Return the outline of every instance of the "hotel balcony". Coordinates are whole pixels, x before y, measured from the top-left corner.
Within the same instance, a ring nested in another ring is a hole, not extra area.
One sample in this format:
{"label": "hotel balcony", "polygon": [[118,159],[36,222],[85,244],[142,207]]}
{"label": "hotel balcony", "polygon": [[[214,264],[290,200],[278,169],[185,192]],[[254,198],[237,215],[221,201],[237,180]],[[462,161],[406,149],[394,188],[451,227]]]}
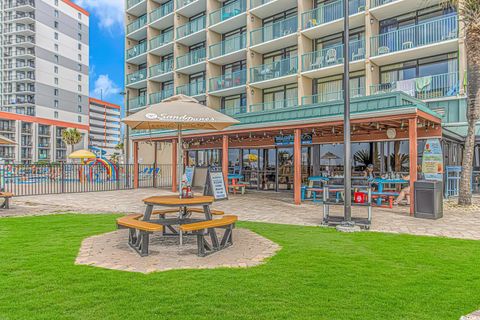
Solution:
{"label": "hotel balcony", "polygon": [[[317,39],[328,35],[342,32],[343,28],[343,19],[344,15],[343,8],[343,0],[339,0],[326,4],[322,4],[318,7],[312,10],[302,13],[302,33],[311,39]],[[349,0],[349,20],[350,28],[353,29],[361,26],[365,24],[365,0]]]}
{"label": "hotel balcony", "polygon": [[35,52],[32,48],[32,50],[23,50],[21,51],[19,50],[15,52],[12,51],[8,52],[4,52],[4,57],[8,58],[25,59],[35,59]]}
{"label": "hotel balcony", "polygon": [[22,74],[20,74],[16,75],[4,76],[3,79],[6,82],[21,82],[28,83],[35,82],[35,75],[33,74],[26,75]]}
{"label": "hotel balcony", "polygon": [[370,91],[372,95],[396,92],[403,92],[408,94],[411,96],[421,100],[425,100],[459,96],[460,87],[459,74],[455,72],[453,73],[441,74],[422,77],[374,85],[371,86]]}
{"label": "hotel balcony", "polygon": [[34,46],[35,46],[35,39],[30,37],[28,37],[23,39],[7,40],[4,41],[4,45],[7,47],[11,47],[30,48]]}
{"label": "hotel balcony", "polygon": [[212,78],[209,79],[209,94],[215,96],[228,96],[243,93],[245,92],[247,75],[246,68],[242,70],[236,71],[229,74],[224,75]]}
{"label": "hotel balcony", "polygon": [[298,22],[297,16],[294,16],[254,30],[250,32],[250,49],[262,54],[291,46],[296,45],[298,40],[297,38]]}
{"label": "hotel balcony", "polygon": [[4,16],[4,21],[6,22],[19,23],[30,24],[35,22],[35,13],[33,12],[17,12],[16,14],[12,14]]}
{"label": "hotel balcony", "polygon": [[206,0],[175,0],[177,1],[176,12],[186,17],[191,17],[202,12],[206,11]]}
{"label": "hotel balcony", "polygon": [[149,95],[149,105],[158,103],[167,98],[173,96],[174,92],[172,88],[171,90],[166,90],[159,92],[153,93]]}
{"label": "hotel balcony", "polygon": [[[322,92],[318,94],[309,96],[302,97],[301,106],[307,106],[321,104],[327,104],[333,102],[343,101],[343,97],[344,93],[342,89],[341,91],[334,91]],[[365,96],[365,88],[350,88],[350,98],[353,99]]]}
{"label": "hotel balcony", "polygon": [[247,113],[247,106],[241,105],[240,106],[228,107],[220,109],[219,111],[225,114],[230,116],[235,117],[235,115],[243,114]]}
{"label": "hotel balcony", "polygon": [[195,50],[191,51],[184,55],[176,58],[176,71],[182,73],[187,74],[191,74],[206,70],[205,69],[206,67],[206,48],[200,48]]}
{"label": "hotel balcony", "polygon": [[29,12],[35,10],[35,1],[33,0],[15,0],[4,4],[4,8],[6,12],[12,10]]}
{"label": "hotel balcony", "polygon": [[250,13],[262,19],[284,11],[288,9],[293,8],[297,6],[297,0],[250,0]]}
{"label": "hotel balcony", "polygon": [[176,88],[176,94],[182,94],[196,98],[201,100],[204,96],[206,92],[206,82],[204,81],[196,81],[198,82],[187,83],[189,84],[182,85]]}
{"label": "hotel balcony", "polygon": [[139,16],[147,11],[147,0],[127,0],[126,3],[126,12],[133,15],[138,16]]}
{"label": "hotel balcony", "polygon": [[181,26],[177,27],[176,32],[176,40],[177,42],[186,46],[190,46],[192,45],[206,40],[206,16],[202,16],[189,22]]}
{"label": "hotel balcony", "polygon": [[130,88],[140,89],[141,88],[146,87],[147,81],[147,69],[142,69],[137,71],[130,74],[127,74],[126,79],[126,86]]}
{"label": "hotel balcony", "polygon": [[[416,0],[371,0],[369,12],[375,17],[379,20],[383,20],[389,18],[398,16],[426,8],[425,2]],[[429,0],[428,6],[432,6],[440,4],[444,2],[443,0]]]}
{"label": "hotel balcony", "polygon": [[294,56],[283,60],[270,63],[250,68],[250,85],[254,87],[265,89],[266,88],[289,84],[297,81],[298,63],[298,57]]}
{"label": "hotel balcony", "polygon": [[168,59],[150,67],[149,68],[149,79],[153,81],[162,82],[173,80],[173,59]]}
{"label": "hotel balcony", "polygon": [[[318,78],[343,73],[344,49],[343,43],[335,46],[326,48],[318,51],[312,52],[302,55],[302,74],[310,78]],[[350,61],[350,71],[356,71],[365,69],[365,65],[364,61],[365,57],[365,40],[351,41],[349,45]]]}
{"label": "hotel balcony", "polygon": [[173,34],[174,36],[173,30],[171,30],[166,32],[155,37],[149,41],[149,45],[150,53],[155,54],[161,56],[173,53],[174,47],[173,38]]}
{"label": "hotel balcony", "polygon": [[173,12],[174,8],[174,4],[173,0],[167,1],[169,2],[164,3],[159,7],[155,9],[149,14],[150,18],[150,26],[160,30],[166,29],[174,24],[174,16]]}
{"label": "hotel balcony", "polygon": [[450,15],[442,18],[437,19],[411,26],[404,27],[400,29],[375,36],[370,38],[371,52],[371,59],[375,64],[380,65],[392,64],[397,62],[426,57],[458,51],[458,19],[456,15]]}
{"label": "hotel balcony", "polygon": [[27,71],[31,71],[35,70],[35,62],[33,61],[28,61],[26,62],[21,62],[4,64],[3,67],[4,70],[8,70]]}
{"label": "hotel balcony", "polygon": [[233,30],[238,29],[246,25],[246,0],[237,0],[209,14],[209,29],[220,34],[223,34]]}
{"label": "hotel balcony", "polygon": [[280,109],[291,107],[295,107],[298,106],[298,99],[296,98],[292,98],[290,99],[280,100],[254,104],[250,105],[248,109],[248,112],[262,112]]}
{"label": "hotel balcony", "polygon": [[3,29],[4,33],[4,35],[14,34],[18,35],[31,36],[35,35],[35,28],[33,24],[29,25],[18,25],[18,24],[14,27],[10,27]]}
{"label": "hotel balcony", "polygon": [[209,61],[219,65],[223,65],[246,59],[246,33],[245,33],[218,43],[214,44],[209,47]]}
{"label": "hotel balcony", "polygon": [[128,102],[129,105],[128,106],[129,113],[134,113],[139,111],[144,108],[145,108],[146,104],[146,96],[144,95],[130,99]]}
{"label": "hotel balcony", "polygon": [[135,64],[139,64],[146,63],[147,59],[147,42],[143,42],[139,44],[138,44],[131,48],[126,51],[126,61],[129,63]]}
{"label": "hotel balcony", "polygon": [[147,15],[144,15],[127,25],[126,30],[126,36],[131,39],[133,39],[137,41],[141,40],[147,37]]}

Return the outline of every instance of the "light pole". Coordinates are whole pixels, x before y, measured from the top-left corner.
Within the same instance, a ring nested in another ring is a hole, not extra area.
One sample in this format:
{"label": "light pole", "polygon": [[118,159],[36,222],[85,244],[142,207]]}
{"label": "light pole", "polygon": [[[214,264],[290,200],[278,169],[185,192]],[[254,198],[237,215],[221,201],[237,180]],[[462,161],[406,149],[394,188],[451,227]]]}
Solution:
{"label": "light pole", "polygon": [[344,75],[343,79],[344,97],[344,189],[344,223],[349,225],[351,222],[351,139],[350,116],[350,90],[349,79],[350,81],[349,72],[349,29],[349,0],[343,0],[344,20],[343,48],[344,62]]}
{"label": "light pole", "polygon": [[[129,127],[127,124],[125,131],[125,152],[126,176],[127,176],[126,183],[127,188],[129,185],[129,169],[130,151],[129,134],[130,132]],[[129,92],[130,91],[126,90],[120,93],[120,94],[126,98],[125,105],[125,116],[126,118],[129,114]]]}

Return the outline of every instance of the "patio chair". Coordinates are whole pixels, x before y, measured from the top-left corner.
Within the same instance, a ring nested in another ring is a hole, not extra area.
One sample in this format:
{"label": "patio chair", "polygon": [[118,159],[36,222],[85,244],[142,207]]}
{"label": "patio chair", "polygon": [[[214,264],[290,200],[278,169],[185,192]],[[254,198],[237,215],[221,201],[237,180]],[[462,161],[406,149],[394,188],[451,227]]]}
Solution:
{"label": "patio chair", "polygon": [[326,56],[325,60],[326,64],[332,64],[337,63],[337,53],[336,49],[330,48],[332,49],[327,50]]}
{"label": "patio chair", "polygon": [[407,41],[403,43],[402,46],[402,50],[410,49],[413,48],[414,45],[412,41]]}
{"label": "patio chair", "polygon": [[379,55],[386,54],[390,52],[390,51],[389,47],[385,46],[380,46],[382,47],[379,47],[377,52],[378,52]]}

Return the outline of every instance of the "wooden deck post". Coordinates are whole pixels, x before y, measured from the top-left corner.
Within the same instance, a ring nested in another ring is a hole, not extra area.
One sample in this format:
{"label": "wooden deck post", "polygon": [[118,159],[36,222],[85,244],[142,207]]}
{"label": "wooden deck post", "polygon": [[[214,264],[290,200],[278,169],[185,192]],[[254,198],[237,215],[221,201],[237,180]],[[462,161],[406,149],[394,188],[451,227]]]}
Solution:
{"label": "wooden deck post", "polygon": [[409,156],[410,178],[410,215],[414,215],[414,205],[415,201],[414,196],[414,183],[417,179],[417,160],[418,156],[417,149],[417,140],[418,136],[417,131],[417,117],[409,120]]}
{"label": "wooden deck post", "polygon": [[133,148],[134,166],[134,188],[138,188],[139,186],[139,165],[138,160],[139,162],[138,155],[138,142],[134,142],[133,144]]}
{"label": "wooden deck post", "polygon": [[301,129],[294,129],[294,160],[293,162],[294,166],[294,203],[297,205],[301,204]]}
{"label": "wooden deck post", "polygon": [[177,150],[177,141],[176,139],[172,139],[172,160],[171,158],[172,166],[172,192],[176,192],[178,191],[177,182],[177,171],[178,167]]}
{"label": "wooden deck post", "polygon": [[229,144],[228,135],[223,135],[222,140],[222,170],[225,182],[225,187],[226,185],[228,190],[228,163],[229,165],[228,158],[228,154]]}

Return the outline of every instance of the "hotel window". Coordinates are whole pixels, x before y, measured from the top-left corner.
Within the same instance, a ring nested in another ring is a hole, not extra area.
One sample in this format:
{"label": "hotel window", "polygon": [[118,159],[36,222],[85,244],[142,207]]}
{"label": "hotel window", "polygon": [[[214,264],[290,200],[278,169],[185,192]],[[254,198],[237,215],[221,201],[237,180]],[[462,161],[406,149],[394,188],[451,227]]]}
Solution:
{"label": "hotel window", "polygon": [[78,23],[78,29],[81,30],[82,30],[82,24],[80,23]]}
{"label": "hotel window", "polygon": [[82,18],[82,16],[80,12],[78,14],[78,19],[81,20]]}
{"label": "hotel window", "polygon": [[82,34],[80,33],[78,33],[78,40],[81,41],[82,39]]}
{"label": "hotel window", "polygon": [[[332,101],[337,101],[343,99],[343,75],[334,76],[318,79],[313,80],[313,86],[314,101],[310,101],[313,103],[318,103]],[[351,96],[352,98],[365,95],[365,76],[363,71],[359,71],[357,72],[352,72],[350,75],[350,84]]]}
{"label": "hotel window", "polygon": [[59,107],[59,101],[58,100],[54,100],[54,107],[57,108]]}
{"label": "hotel window", "polygon": [[59,61],[59,56],[58,55],[54,55],[54,59],[55,63],[58,63]]}
{"label": "hotel window", "polygon": [[78,85],[78,91],[80,91],[81,93],[82,89],[81,85]]}
{"label": "hotel window", "polygon": [[297,56],[297,48],[296,46],[292,46],[284,49],[264,54],[263,59],[263,64],[266,64],[274,62],[279,61],[292,57]]}
{"label": "hotel window", "polygon": [[59,13],[58,10],[54,10],[54,14],[55,18],[58,18],[59,17]]}
{"label": "hotel window", "polygon": [[81,50],[82,48],[82,47],[81,43],[78,43],[78,50]]}
{"label": "hotel window", "polygon": [[247,100],[246,99],[246,94],[242,93],[242,94],[224,97],[222,99],[221,104],[221,108],[222,112],[224,112],[228,114],[232,114],[245,113],[246,111]]}
{"label": "hotel window", "polygon": [[82,79],[82,77],[79,73],[78,77],[78,81],[81,81]]}
{"label": "hotel window", "polygon": [[82,102],[82,96],[80,95],[78,95],[78,102]]}
{"label": "hotel window", "polygon": [[54,84],[57,85],[58,85],[59,81],[57,77],[55,77],[54,80]]}
{"label": "hotel window", "polygon": [[81,61],[82,59],[82,58],[81,54],[78,54],[78,60]]}
{"label": "hotel window", "polygon": [[54,21],[54,27],[57,28],[58,28],[59,25],[58,21]]}
{"label": "hotel window", "polygon": [[59,115],[58,111],[55,111],[54,114],[54,118],[57,119],[58,119]]}
{"label": "hotel window", "polygon": [[264,105],[263,108],[268,109],[277,109],[281,108],[294,106],[298,105],[298,89],[297,84],[291,84],[289,85],[281,86],[272,88],[264,89],[263,92],[263,101]]}
{"label": "hotel window", "polygon": [[54,34],[54,39],[57,40],[59,39],[59,35],[56,31]]}
{"label": "hotel window", "polygon": [[79,123],[82,122],[82,117],[80,116],[78,116],[78,121]]}
{"label": "hotel window", "polygon": [[57,96],[58,96],[59,90],[55,88],[54,91],[54,95]]}
{"label": "hotel window", "polygon": [[55,6],[58,6],[59,1],[57,0],[54,1]]}
{"label": "hotel window", "polygon": [[54,50],[58,52],[59,48],[58,44],[54,44]]}
{"label": "hotel window", "polygon": [[54,66],[54,73],[57,74],[58,74],[58,66]]}
{"label": "hotel window", "polygon": [[78,64],[78,71],[82,71],[82,65],[80,64]]}
{"label": "hotel window", "polygon": [[82,111],[82,106],[80,105],[78,105],[78,112],[81,113]]}

